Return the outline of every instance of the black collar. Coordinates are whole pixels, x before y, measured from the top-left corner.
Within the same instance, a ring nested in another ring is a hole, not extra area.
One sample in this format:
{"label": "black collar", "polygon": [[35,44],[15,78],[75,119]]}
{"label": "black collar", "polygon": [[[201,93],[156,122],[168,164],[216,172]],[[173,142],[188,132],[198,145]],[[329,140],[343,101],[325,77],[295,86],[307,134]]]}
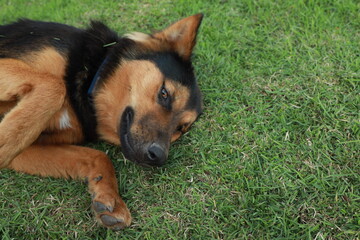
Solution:
{"label": "black collar", "polygon": [[94,90],[95,89],[98,82],[101,76],[101,74],[105,65],[108,63],[109,59],[109,55],[107,56],[106,56],[101,64],[98,69],[92,80],[92,81],[88,90],[87,93],[89,97],[92,97]]}

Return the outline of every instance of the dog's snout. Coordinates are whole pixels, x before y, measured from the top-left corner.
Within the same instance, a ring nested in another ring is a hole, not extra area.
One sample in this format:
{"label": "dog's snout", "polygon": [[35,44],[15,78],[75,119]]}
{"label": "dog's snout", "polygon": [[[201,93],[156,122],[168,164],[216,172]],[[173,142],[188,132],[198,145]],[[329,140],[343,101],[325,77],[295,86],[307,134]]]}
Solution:
{"label": "dog's snout", "polygon": [[147,154],[148,158],[151,162],[152,165],[163,165],[165,162],[167,157],[166,154],[165,150],[160,146],[156,144],[152,144],[147,150],[148,151]]}

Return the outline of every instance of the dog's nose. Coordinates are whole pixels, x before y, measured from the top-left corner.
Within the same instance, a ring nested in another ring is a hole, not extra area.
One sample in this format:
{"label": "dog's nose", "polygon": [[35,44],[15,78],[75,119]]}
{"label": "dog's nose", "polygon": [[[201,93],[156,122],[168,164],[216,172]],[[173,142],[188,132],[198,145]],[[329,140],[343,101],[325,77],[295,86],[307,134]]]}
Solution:
{"label": "dog's nose", "polygon": [[163,148],[157,144],[152,144],[148,149],[148,157],[151,162],[152,165],[163,165],[165,162],[167,157],[165,152]]}

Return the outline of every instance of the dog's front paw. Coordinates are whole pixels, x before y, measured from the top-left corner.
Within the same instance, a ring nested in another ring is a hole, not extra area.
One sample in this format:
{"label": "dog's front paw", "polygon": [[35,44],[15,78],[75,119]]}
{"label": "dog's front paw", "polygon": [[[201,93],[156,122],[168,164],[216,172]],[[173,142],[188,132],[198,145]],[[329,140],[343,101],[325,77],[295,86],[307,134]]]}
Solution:
{"label": "dog's front paw", "polygon": [[131,225],[131,216],[130,212],[121,198],[117,196],[113,196],[110,194],[102,194],[104,195],[99,195],[94,198],[92,205],[97,220],[104,226],[116,231],[120,230]]}

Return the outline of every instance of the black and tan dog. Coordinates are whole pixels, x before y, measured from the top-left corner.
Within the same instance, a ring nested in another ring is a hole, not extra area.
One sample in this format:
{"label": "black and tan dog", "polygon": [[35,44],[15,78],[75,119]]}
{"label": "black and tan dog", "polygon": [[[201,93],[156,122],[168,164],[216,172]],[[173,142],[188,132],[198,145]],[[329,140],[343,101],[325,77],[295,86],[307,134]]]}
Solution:
{"label": "black and tan dog", "polygon": [[170,144],[186,132],[201,112],[201,99],[190,59],[195,42],[198,28],[203,16],[198,14],[179,21],[159,32],[149,35],[141,33],[133,33],[120,37],[101,23],[93,22],[88,30],[82,30],[62,24],[24,20],[8,25],[0,26],[0,120],[0,168],[7,168],[22,172],[44,176],[87,179],[90,193],[93,197],[93,209],[98,220],[107,227],[117,230],[130,225],[131,221],[130,212],[119,195],[116,177],[112,163],[104,153],[93,149],[74,145],[87,141],[101,139],[120,146],[126,158],[143,165],[160,166],[166,161]]}

